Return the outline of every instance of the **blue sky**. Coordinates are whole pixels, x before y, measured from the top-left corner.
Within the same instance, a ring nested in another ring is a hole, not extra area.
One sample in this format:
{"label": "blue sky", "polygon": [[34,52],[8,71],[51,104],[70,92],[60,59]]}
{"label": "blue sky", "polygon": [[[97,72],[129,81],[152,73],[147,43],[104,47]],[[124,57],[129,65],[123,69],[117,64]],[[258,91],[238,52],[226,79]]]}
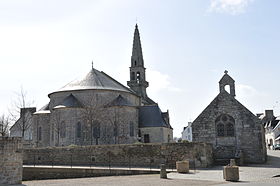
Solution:
{"label": "blue sky", "polygon": [[280,58],[279,13],[280,1],[272,0],[156,0],[86,0],[82,1],[66,0],[7,0],[0,3],[0,62],[1,66],[0,113],[7,113],[7,109],[15,98],[15,92],[19,92],[21,86],[27,91],[27,95],[30,100],[34,100],[35,106],[40,107],[48,102],[47,94],[61,87],[72,80],[84,75],[90,70],[92,59],[96,69],[104,71],[125,85],[129,77],[129,69],[134,28],[136,21],[139,26],[145,65],[147,69],[147,79],[150,83],[147,94],[158,103],[163,111],[169,109],[175,136],[180,136],[183,127],[190,121],[194,120],[218,93],[218,82],[226,69],[236,82],[236,98],[254,113],[262,112],[266,109],[275,109],[276,116],[280,114],[280,91],[279,80]]}

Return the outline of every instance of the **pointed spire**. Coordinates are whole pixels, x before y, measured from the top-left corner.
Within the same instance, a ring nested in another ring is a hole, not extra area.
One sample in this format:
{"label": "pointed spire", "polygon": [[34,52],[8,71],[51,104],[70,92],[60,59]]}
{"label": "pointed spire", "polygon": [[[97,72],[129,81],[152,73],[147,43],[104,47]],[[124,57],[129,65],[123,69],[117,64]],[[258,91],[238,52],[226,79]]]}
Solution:
{"label": "pointed spire", "polygon": [[137,66],[144,66],[142,51],[140,36],[138,28],[138,26],[136,23],[135,28],[134,34],[133,47],[131,61],[137,62]]}
{"label": "pointed spire", "polygon": [[130,81],[127,82],[129,87],[135,91],[138,95],[145,99],[147,98],[146,89],[149,85],[149,84],[146,80],[145,70],[143,57],[142,52],[140,37],[139,30],[138,31],[138,26],[136,23],[135,28],[133,42],[133,46],[131,59],[130,76]]}

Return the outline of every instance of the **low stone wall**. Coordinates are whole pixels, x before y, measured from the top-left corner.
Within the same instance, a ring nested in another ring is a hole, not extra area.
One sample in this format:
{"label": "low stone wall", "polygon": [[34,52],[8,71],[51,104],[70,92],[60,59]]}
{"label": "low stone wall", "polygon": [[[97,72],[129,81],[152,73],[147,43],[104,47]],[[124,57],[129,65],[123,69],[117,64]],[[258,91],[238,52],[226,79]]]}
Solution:
{"label": "low stone wall", "polygon": [[54,179],[58,179],[75,178],[94,177],[105,176],[111,176],[130,175],[153,174],[159,174],[159,171],[153,170],[133,170],[111,169],[101,169],[79,168],[54,168],[32,167],[24,167],[23,170],[23,179],[24,181],[31,180]]}
{"label": "low stone wall", "polygon": [[21,138],[17,138],[13,137],[12,138],[8,137],[0,137],[0,185],[3,184],[20,184],[22,180],[22,143]]}
{"label": "low stone wall", "polygon": [[108,145],[86,146],[59,147],[45,148],[40,148],[24,149],[24,156],[23,160],[25,165],[73,165],[112,166],[135,167],[159,167],[160,163],[165,163],[168,168],[176,167],[176,161],[189,160],[190,162],[190,166],[203,167],[211,166],[213,157],[212,152],[212,145],[204,143],[166,143],[164,144],[158,143],[152,144],[141,144],[119,145]]}

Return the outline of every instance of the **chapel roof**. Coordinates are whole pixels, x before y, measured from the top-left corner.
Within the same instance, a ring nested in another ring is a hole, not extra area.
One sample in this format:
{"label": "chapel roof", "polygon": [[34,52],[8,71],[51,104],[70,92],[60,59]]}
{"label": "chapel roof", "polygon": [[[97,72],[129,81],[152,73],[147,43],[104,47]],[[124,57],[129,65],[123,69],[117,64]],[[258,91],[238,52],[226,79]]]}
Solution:
{"label": "chapel roof", "polygon": [[166,123],[164,119],[161,111],[158,105],[151,105],[147,106],[143,106],[139,107],[139,126],[142,127],[166,127],[171,128],[171,126]]}
{"label": "chapel roof", "polygon": [[57,91],[54,92],[58,92],[64,91],[83,90],[92,89],[109,90],[114,90],[127,92],[131,93],[135,93],[132,90],[118,82],[118,81],[114,79],[102,71],[99,71],[93,68],[92,68],[90,72],[83,78],[81,79],[75,80],[67,84],[63,87]]}

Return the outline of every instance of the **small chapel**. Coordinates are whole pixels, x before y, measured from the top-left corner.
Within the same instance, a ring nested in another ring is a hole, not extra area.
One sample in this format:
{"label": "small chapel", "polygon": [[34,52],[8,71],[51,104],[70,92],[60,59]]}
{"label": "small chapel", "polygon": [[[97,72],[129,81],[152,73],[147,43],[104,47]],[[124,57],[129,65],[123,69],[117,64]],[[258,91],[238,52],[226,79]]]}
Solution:
{"label": "small chapel", "polygon": [[[266,152],[264,130],[261,121],[235,98],[236,95],[235,90],[235,81],[226,70],[219,83],[219,93],[214,99],[192,123],[193,142],[202,142],[211,143],[213,146],[213,150],[214,160],[218,161],[225,160],[242,158],[245,163],[262,163],[266,161]],[[229,85],[229,92],[224,88]]]}
{"label": "small chapel", "polygon": [[84,78],[71,82],[56,91],[49,93],[48,96],[51,101],[39,110],[27,108],[21,110],[21,116],[11,129],[11,136],[15,136],[20,135],[21,125],[24,120],[27,120],[22,117],[31,117],[30,122],[31,122],[30,129],[26,131],[27,137],[35,147],[57,146],[80,145],[119,144],[130,144],[139,142],[148,143],[167,143],[172,141],[173,137],[173,130],[170,124],[169,115],[168,111],[163,113],[158,104],[148,97],[146,90],[149,84],[146,80],[146,75],[141,45],[140,36],[137,24],[136,23],[134,34],[130,71],[130,78],[127,82],[128,87],[122,84],[105,73],[92,67],[89,72]]}

